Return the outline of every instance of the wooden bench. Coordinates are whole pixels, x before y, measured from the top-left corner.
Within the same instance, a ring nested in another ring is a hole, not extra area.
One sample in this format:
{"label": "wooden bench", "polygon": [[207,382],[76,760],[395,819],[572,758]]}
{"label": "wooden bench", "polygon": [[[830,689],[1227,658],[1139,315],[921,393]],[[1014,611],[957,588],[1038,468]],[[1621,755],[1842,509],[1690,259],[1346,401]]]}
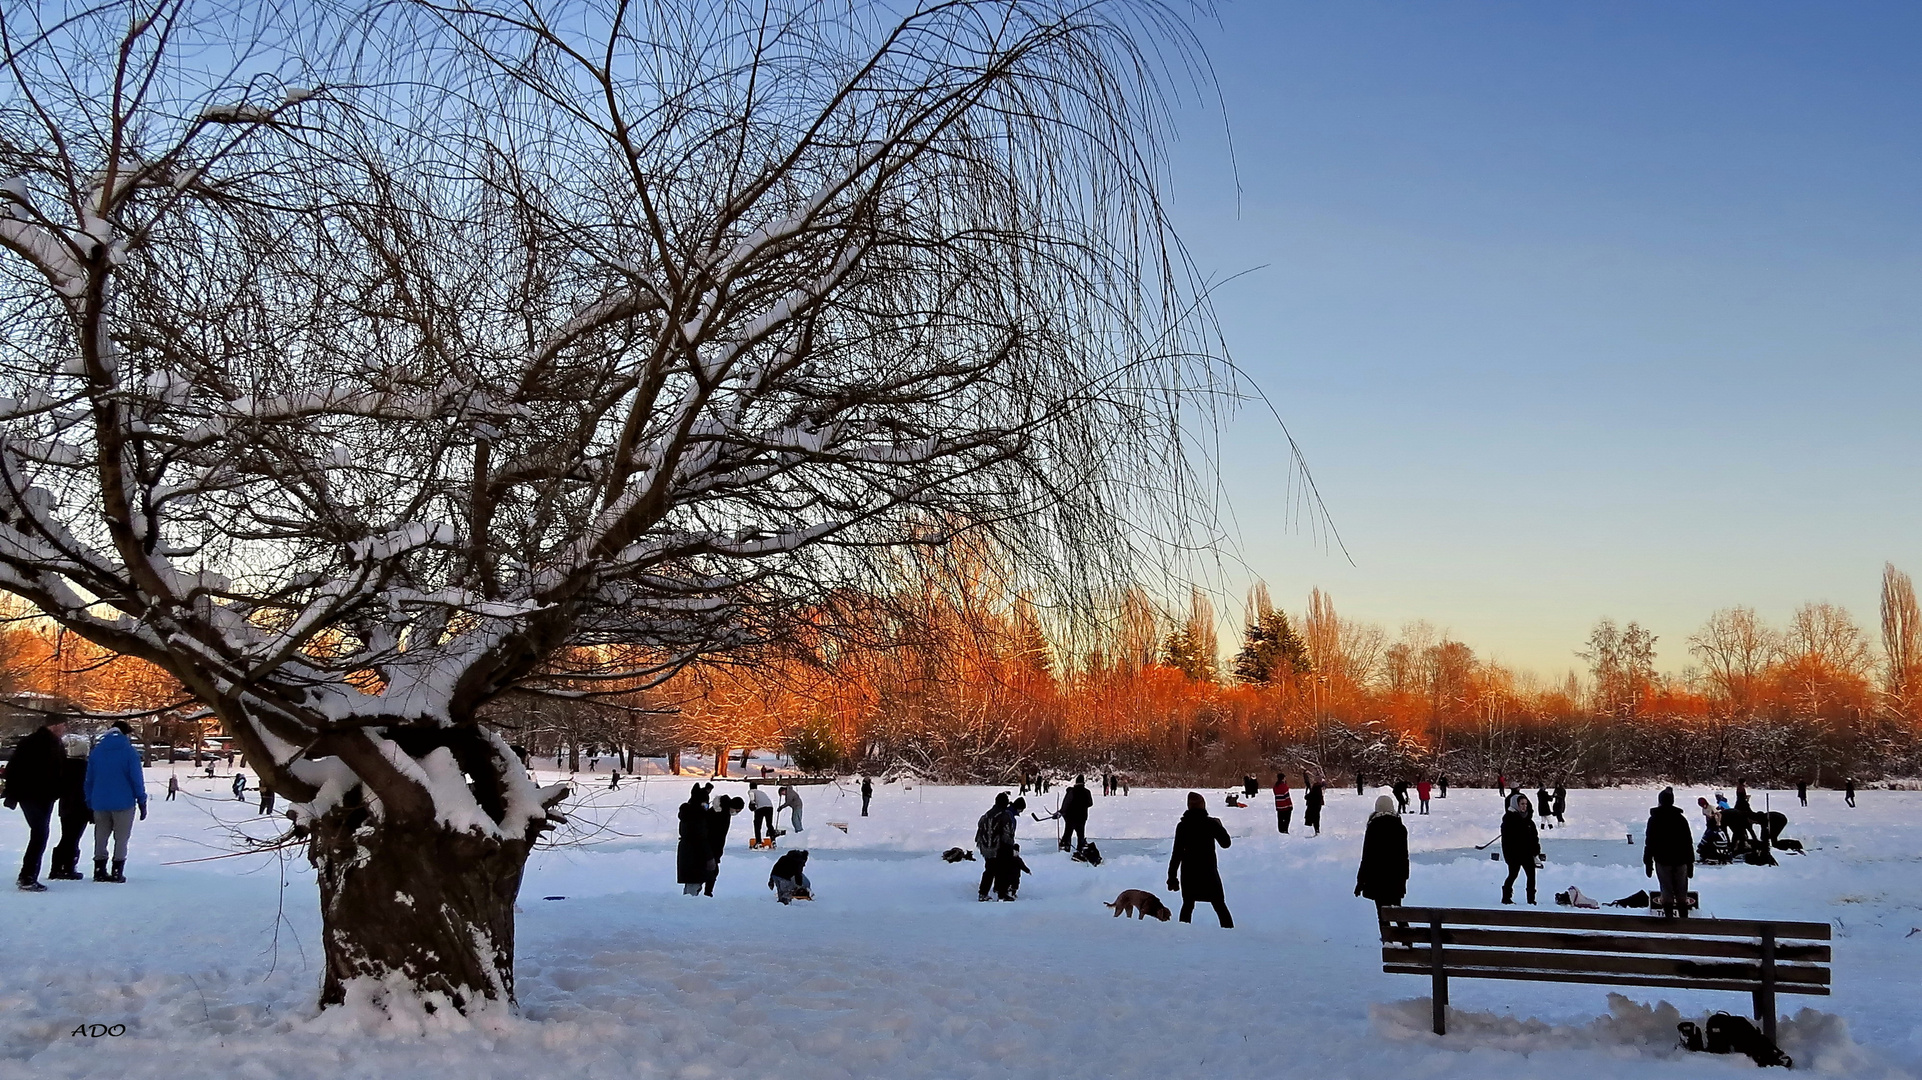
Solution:
{"label": "wooden bench", "polygon": [[1821,923],[1692,918],[1519,909],[1465,909],[1393,907],[1381,911],[1383,971],[1432,977],[1434,1032],[1444,1035],[1448,977],[1752,992],[1755,1016],[1771,1041],[1776,1037],[1775,994],[1829,995],[1830,925]]}

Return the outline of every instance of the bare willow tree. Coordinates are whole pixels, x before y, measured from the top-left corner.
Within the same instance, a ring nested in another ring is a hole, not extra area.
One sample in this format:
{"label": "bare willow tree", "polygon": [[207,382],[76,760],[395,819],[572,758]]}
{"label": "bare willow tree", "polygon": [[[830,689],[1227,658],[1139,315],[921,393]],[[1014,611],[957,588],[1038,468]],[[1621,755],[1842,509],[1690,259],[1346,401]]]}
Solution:
{"label": "bare willow tree", "polygon": [[1922,611],[1919,607],[1910,575],[1894,567],[1892,563],[1885,563],[1880,599],[1881,639],[1883,654],[1883,687],[1891,710],[1899,716],[1912,717],[1922,663]]}
{"label": "bare willow tree", "polygon": [[[320,881],[327,1003],[403,995],[462,1011],[513,997],[514,902],[529,847],[557,820],[562,788],[538,789],[480,709],[509,692],[644,685],[703,655],[776,639],[885,571],[885,550],[984,530],[1046,590],[1113,592],[1146,534],[1180,511],[1181,401],[1213,377],[1198,303],[1159,204],[1163,85],[1191,55],[1184,25],[1150,0],[951,0],[947,2],[389,3],[365,9],[131,0],[90,6],[10,5],[0,26],[8,84],[0,103],[0,583],[89,641],[161,666],[215,713],[251,765],[293,804]],[[641,658],[625,670],[591,670],[594,654]]]}

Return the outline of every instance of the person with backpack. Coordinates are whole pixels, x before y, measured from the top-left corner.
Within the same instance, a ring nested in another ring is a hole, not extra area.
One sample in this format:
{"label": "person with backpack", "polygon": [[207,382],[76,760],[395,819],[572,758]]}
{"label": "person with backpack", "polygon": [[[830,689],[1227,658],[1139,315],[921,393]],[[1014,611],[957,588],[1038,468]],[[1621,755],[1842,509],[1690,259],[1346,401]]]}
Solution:
{"label": "person with backpack", "polygon": [[1666,787],[1658,794],[1658,805],[1651,809],[1645,832],[1644,856],[1645,876],[1656,878],[1663,901],[1663,916],[1688,917],[1687,889],[1694,865],[1694,842],[1692,832],[1684,812],[1676,806],[1673,787]]}
{"label": "person with backpack", "polygon": [[1284,835],[1288,834],[1293,807],[1293,799],[1284,773],[1278,772],[1273,790],[1277,815],[1279,832]]}
{"label": "person with backpack", "polygon": [[1526,873],[1526,900],[1529,905],[1537,904],[1536,875],[1536,860],[1541,851],[1539,835],[1527,797],[1518,794],[1515,798],[1515,808],[1505,813],[1501,825],[1501,840],[1504,858],[1509,868],[1502,890],[1501,903],[1512,906],[1514,885],[1519,874]]}
{"label": "person with backpack", "polygon": [[978,889],[978,901],[989,901],[989,890],[994,887],[998,899],[1006,900],[1004,860],[1012,854],[1017,825],[1008,794],[1003,792],[997,795],[993,806],[978,819],[975,846],[982,856],[984,866]]}
{"label": "person with backpack", "polygon": [[1061,842],[1065,849],[1079,852],[1086,843],[1086,820],[1094,802],[1093,795],[1085,786],[1085,776],[1077,775],[1075,781],[1065,793],[1059,813],[1063,822],[1064,831]]}
{"label": "person with backpack", "polygon": [[1305,797],[1304,826],[1314,830],[1313,835],[1318,836],[1321,829],[1321,815],[1325,799],[1324,780],[1318,775],[1310,783]]}
{"label": "person with backpack", "polygon": [[1400,905],[1405,895],[1410,866],[1406,828],[1389,796],[1379,796],[1366,828],[1354,895],[1373,900],[1378,908]]}
{"label": "person with backpack", "polygon": [[[131,726],[126,721],[115,721],[111,729],[102,736],[89,755],[85,779],[86,800],[94,815],[94,881],[123,883],[127,844],[135,818],[135,808],[143,821],[147,813],[147,798],[139,753],[131,746]],[[113,842],[111,874],[107,871],[109,836]]]}
{"label": "person with backpack", "polygon": [[1223,928],[1233,928],[1232,917],[1227,907],[1216,859],[1216,847],[1225,849],[1231,846],[1231,839],[1222,823],[1206,813],[1204,797],[1195,791],[1187,795],[1187,809],[1177,825],[1168,873],[1167,887],[1171,891],[1180,891],[1183,899],[1179,920],[1184,923],[1190,922],[1196,902],[1207,902],[1213,907]]}
{"label": "person with backpack", "polygon": [[66,725],[65,717],[51,717],[48,721],[20,740],[6,766],[4,804],[7,809],[19,808],[27,824],[29,837],[24,850],[17,882],[21,892],[45,892],[47,887],[38,880],[49,836],[49,824],[58,798],[67,755],[64,744]]}

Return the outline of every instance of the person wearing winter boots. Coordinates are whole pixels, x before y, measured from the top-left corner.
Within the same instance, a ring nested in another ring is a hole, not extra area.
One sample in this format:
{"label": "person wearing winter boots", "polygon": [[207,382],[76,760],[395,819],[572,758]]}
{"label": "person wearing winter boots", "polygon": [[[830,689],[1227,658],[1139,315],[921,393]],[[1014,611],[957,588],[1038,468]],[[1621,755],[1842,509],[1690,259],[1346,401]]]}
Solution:
{"label": "person wearing winter boots", "polygon": [[1086,844],[1086,821],[1094,801],[1093,794],[1086,788],[1084,775],[1077,775],[1075,781],[1064,794],[1060,810],[1064,831],[1062,842],[1067,850],[1078,851]]}
{"label": "person wearing winter boots", "polygon": [[1380,796],[1367,824],[1354,894],[1374,901],[1378,909],[1400,905],[1405,895],[1410,869],[1406,828],[1389,797]]}
{"label": "person wearing winter boots", "polygon": [[1293,807],[1293,799],[1284,773],[1278,772],[1273,790],[1277,815],[1279,833],[1284,835],[1288,834]]}
{"label": "person wearing winter boots", "polygon": [[994,805],[978,819],[975,845],[982,857],[984,865],[978,889],[978,901],[989,901],[989,890],[1003,881],[1002,860],[1012,849],[1015,839],[1015,823],[1007,792],[997,794]]}
{"label": "person wearing winter boots", "polygon": [[1167,889],[1181,892],[1183,901],[1179,917],[1184,924],[1190,922],[1196,902],[1206,902],[1212,905],[1223,928],[1233,928],[1233,921],[1226,904],[1216,858],[1216,846],[1224,849],[1231,846],[1231,839],[1222,823],[1206,813],[1204,796],[1191,791],[1187,797],[1187,809],[1177,825],[1168,873]]}
{"label": "person wearing winter boots", "polygon": [[1687,889],[1694,863],[1694,843],[1692,833],[1684,812],[1676,806],[1672,787],[1666,787],[1658,794],[1658,805],[1651,809],[1645,832],[1644,862],[1646,876],[1656,878],[1662,895],[1664,916],[1688,917]]}
{"label": "person wearing winter boots", "polygon": [[1502,890],[1502,904],[1514,904],[1513,891],[1517,876],[1526,872],[1526,900],[1529,905],[1537,904],[1536,875],[1536,860],[1541,851],[1539,835],[1527,797],[1518,795],[1516,808],[1505,814],[1501,824],[1501,839],[1504,859],[1510,867]]}
{"label": "person wearing winter boots", "polygon": [[1425,779],[1417,782],[1416,790],[1419,806],[1419,814],[1426,815],[1430,813],[1431,783]]}
{"label": "person wearing winter boots", "polygon": [[731,822],[732,817],[745,809],[745,801],[739,797],[723,796],[708,810],[707,835],[708,848],[703,895],[712,897]]}
{"label": "person wearing winter boots", "polygon": [[805,900],[814,900],[810,881],[803,870],[809,854],[806,850],[794,850],[784,854],[773,864],[767,886],[776,892],[778,902],[786,906],[796,899]]}
{"label": "person wearing winter boots", "polygon": [[[130,740],[131,726],[124,721],[116,721],[95,745],[89,756],[85,780],[86,800],[94,815],[94,880],[123,883],[127,844],[135,818],[136,806],[140,820],[146,819],[147,799],[140,757]],[[113,840],[112,871],[107,872],[109,836]]]}
{"label": "person wearing winter boots", "polygon": [[1311,781],[1305,799],[1304,826],[1314,830],[1313,835],[1318,836],[1321,828],[1321,813],[1325,801],[1324,780],[1318,776]]}
{"label": "person wearing winter boots", "polygon": [[791,785],[784,785],[779,788],[781,800],[778,808],[791,810],[791,820],[794,832],[798,833],[803,831],[802,816],[802,801],[796,788]]}
{"label": "person wearing winter boots", "polygon": [[24,737],[17,745],[6,767],[4,804],[7,809],[19,808],[27,824],[29,836],[23,855],[18,880],[19,890],[31,892],[45,892],[47,887],[39,881],[41,864],[49,836],[49,825],[59,793],[66,753],[63,741],[66,731],[65,718],[55,717]]}
{"label": "person wearing winter boots", "polygon": [[747,801],[752,817],[752,830],[751,847],[759,847],[763,841],[763,827],[765,826],[768,844],[772,843],[775,834],[774,819],[774,802],[760,786],[758,780],[750,780]]}
{"label": "person wearing winter boots", "polygon": [[708,879],[707,875],[709,811],[708,803],[713,787],[712,783],[704,785],[698,783],[693,785],[689,799],[678,808],[677,883],[682,884],[685,895],[699,896]]}
{"label": "person wearing winter boots", "polygon": [[861,804],[861,817],[869,816],[869,806],[873,792],[873,785],[870,777],[864,775],[860,786]]}
{"label": "person wearing winter boots", "polygon": [[54,847],[48,878],[52,880],[83,880],[84,876],[77,869],[81,841],[93,817],[85,799],[86,758],[70,757],[62,761],[62,781],[57,812],[60,824],[60,839]]}

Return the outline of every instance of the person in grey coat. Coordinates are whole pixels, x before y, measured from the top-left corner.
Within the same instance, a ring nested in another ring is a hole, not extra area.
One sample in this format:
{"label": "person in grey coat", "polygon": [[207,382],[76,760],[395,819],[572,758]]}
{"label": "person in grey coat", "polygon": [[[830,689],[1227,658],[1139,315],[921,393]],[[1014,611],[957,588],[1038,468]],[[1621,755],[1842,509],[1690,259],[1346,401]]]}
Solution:
{"label": "person in grey coat", "polygon": [[802,801],[795,787],[787,784],[779,788],[781,798],[779,809],[787,809],[791,811],[791,818],[794,832],[798,833],[803,831],[802,816]]}

